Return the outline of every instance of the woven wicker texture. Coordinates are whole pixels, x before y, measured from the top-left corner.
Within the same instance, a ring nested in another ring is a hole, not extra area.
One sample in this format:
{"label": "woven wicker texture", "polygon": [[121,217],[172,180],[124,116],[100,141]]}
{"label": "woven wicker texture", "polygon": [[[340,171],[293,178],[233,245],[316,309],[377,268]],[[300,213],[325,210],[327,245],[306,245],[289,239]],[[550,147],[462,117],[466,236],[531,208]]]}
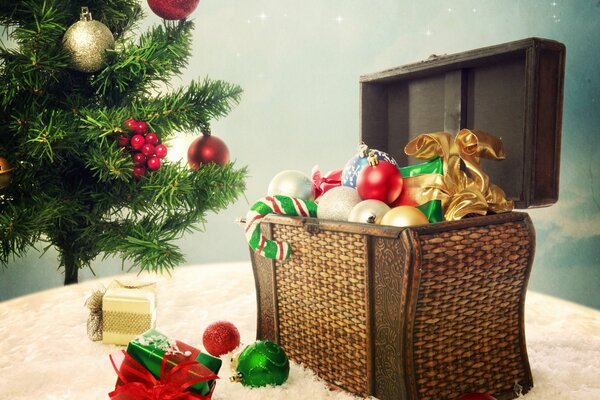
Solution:
{"label": "woven wicker texture", "polygon": [[419,399],[455,399],[466,392],[511,392],[514,384],[526,380],[524,365],[528,362],[521,351],[519,309],[520,294],[524,290],[531,246],[526,224],[513,222],[504,224],[469,228],[420,236],[422,251],[421,278],[414,321],[412,346],[416,387]]}
{"label": "woven wicker texture", "polygon": [[278,262],[275,269],[280,343],[288,354],[289,358],[314,370],[324,379],[352,392],[367,395],[369,390],[368,366],[367,279],[366,273],[368,261],[365,235],[325,231],[315,234],[308,233],[303,228],[283,225],[274,225],[273,234],[274,238],[292,243],[293,253],[287,262]]}
{"label": "woven wicker texture", "polygon": [[103,332],[109,332],[121,334],[140,334],[151,328],[151,314],[145,314],[110,311],[103,311]]}

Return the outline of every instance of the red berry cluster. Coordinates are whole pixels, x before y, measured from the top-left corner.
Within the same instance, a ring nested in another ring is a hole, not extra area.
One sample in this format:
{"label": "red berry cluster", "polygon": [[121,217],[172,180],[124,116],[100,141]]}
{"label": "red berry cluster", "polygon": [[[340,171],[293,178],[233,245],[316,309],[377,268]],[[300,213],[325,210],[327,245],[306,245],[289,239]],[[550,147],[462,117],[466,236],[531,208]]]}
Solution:
{"label": "red berry cluster", "polygon": [[148,132],[148,126],[146,122],[142,121],[137,121],[132,118],[125,120],[124,125],[125,130],[133,134],[131,137],[122,135],[117,138],[118,147],[129,148],[134,165],[133,174],[136,178],[142,176],[149,170],[158,170],[161,166],[161,159],[167,155],[167,147],[163,144],[158,144],[159,138],[157,134],[153,132]]}

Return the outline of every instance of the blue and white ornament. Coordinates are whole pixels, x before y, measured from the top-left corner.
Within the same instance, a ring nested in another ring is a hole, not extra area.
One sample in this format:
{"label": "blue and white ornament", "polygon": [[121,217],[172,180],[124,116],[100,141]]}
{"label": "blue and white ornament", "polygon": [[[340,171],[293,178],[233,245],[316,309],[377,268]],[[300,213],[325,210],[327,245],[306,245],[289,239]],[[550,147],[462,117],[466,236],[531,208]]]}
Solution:
{"label": "blue and white ornament", "polygon": [[358,154],[348,161],[342,171],[341,185],[356,188],[358,174],[364,167],[368,165],[368,157],[369,151],[372,151],[379,160],[389,162],[398,168],[397,162],[388,154],[378,150],[370,149],[364,144],[360,144]]}

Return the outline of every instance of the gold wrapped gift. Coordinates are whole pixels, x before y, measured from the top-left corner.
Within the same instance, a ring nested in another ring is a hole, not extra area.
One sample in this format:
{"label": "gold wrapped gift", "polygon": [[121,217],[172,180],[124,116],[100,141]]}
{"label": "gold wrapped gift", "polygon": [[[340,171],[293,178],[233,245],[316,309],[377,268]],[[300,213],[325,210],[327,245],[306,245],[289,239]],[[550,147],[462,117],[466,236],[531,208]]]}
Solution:
{"label": "gold wrapped gift", "polygon": [[155,283],[124,282],[115,280],[109,286],[102,299],[102,339],[103,343],[126,345],[133,339],[146,331],[156,327],[156,312],[157,304]]}
{"label": "gold wrapped gift", "polygon": [[[423,133],[408,143],[405,147],[405,153],[416,158],[428,160],[440,157],[443,161],[443,175],[431,175],[423,177],[419,185],[422,189],[420,197],[426,200],[441,200],[444,217],[445,221],[458,220],[469,214],[485,215],[489,210],[498,213],[511,211],[514,207],[514,202],[506,199],[504,191],[496,185],[490,183],[488,175],[484,171],[480,164],[480,157],[495,160],[503,160],[505,156],[503,145],[499,138],[482,131],[461,129],[455,137],[446,132]],[[465,166],[468,174],[461,169],[461,161]]]}

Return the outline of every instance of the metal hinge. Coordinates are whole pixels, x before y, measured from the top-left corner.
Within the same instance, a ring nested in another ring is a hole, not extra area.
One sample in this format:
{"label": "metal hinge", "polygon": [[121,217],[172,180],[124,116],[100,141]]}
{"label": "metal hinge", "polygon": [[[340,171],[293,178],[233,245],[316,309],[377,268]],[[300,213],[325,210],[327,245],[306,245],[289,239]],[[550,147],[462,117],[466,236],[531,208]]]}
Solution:
{"label": "metal hinge", "polygon": [[304,228],[307,232],[311,234],[315,234],[319,233],[320,229],[319,225],[318,220],[308,220],[304,221]]}

